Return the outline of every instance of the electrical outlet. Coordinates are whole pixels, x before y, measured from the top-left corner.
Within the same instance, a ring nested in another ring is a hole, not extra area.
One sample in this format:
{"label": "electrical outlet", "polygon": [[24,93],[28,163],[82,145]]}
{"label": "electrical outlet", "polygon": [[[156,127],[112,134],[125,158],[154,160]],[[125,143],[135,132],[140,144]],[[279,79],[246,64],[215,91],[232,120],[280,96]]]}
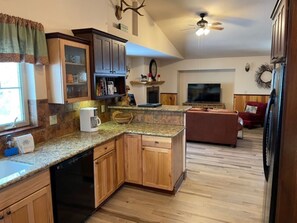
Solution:
{"label": "electrical outlet", "polygon": [[105,111],[105,105],[101,105],[101,113],[104,113]]}
{"label": "electrical outlet", "polygon": [[49,116],[49,119],[50,125],[53,125],[57,124],[57,115],[51,115],[53,116]]}

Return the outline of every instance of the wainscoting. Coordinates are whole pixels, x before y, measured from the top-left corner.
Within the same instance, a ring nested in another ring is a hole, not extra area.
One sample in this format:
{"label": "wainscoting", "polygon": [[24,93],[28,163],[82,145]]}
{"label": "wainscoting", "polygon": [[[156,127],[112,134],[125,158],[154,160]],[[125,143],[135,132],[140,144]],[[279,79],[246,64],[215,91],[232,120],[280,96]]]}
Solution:
{"label": "wainscoting", "polygon": [[241,112],[245,110],[246,103],[250,101],[260,102],[267,103],[269,99],[269,95],[264,95],[246,94],[234,94],[233,101],[233,109],[238,111]]}

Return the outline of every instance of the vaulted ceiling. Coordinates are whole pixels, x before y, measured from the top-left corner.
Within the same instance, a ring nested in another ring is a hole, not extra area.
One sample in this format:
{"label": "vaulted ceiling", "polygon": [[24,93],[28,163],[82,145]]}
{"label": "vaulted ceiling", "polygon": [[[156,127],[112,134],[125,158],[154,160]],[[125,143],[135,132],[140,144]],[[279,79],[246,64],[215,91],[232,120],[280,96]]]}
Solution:
{"label": "vaulted ceiling", "polygon": [[[270,16],[276,0],[146,0],[146,5],[145,9],[150,15],[181,54],[186,58],[204,58],[225,57],[248,56],[261,56],[270,54],[271,40],[271,21]],[[213,30],[206,36],[195,36],[196,28],[196,23],[200,18],[199,13],[207,11],[208,15],[205,19],[210,23],[215,22],[221,22],[225,30],[219,31]]]}

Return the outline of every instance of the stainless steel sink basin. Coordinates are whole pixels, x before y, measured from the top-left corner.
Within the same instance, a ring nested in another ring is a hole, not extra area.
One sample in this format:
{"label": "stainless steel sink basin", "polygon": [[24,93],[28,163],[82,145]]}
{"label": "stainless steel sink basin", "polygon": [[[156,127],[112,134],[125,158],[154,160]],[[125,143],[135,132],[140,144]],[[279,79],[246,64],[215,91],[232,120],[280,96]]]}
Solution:
{"label": "stainless steel sink basin", "polygon": [[33,165],[30,164],[13,161],[7,160],[0,160],[0,183],[3,183],[9,180],[22,175],[26,173],[27,169]]}

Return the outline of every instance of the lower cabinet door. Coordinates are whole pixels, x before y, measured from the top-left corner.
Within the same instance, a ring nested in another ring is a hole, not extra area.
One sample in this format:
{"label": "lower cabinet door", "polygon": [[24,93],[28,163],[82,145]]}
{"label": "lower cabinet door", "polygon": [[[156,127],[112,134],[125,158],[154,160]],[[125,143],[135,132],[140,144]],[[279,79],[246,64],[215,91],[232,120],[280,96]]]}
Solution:
{"label": "lower cabinet door", "polygon": [[124,161],[125,163],[124,156],[124,136],[120,136],[120,137],[116,139],[115,143],[116,151],[116,172],[117,178],[116,183],[116,187],[118,187],[124,183],[125,181],[125,168]]}
{"label": "lower cabinet door", "polygon": [[143,154],[143,185],[146,186],[158,188],[167,190],[171,190],[173,189],[172,182],[172,176],[171,153],[171,149],[167,149],[152,147],[143,147],[142,156]]}
{"label": "lower cabinet door", "polygon": [[5,210],[4,211],[4,222],[7,223],[53,223],[52,207],[51,198],[51,191],[50,186],[46,186],[29,196],[12,205]]}
{"label": "lower cabinet door", "polygon": [[126,182],[128,182],[138,184],[142,184],[142,160],[141,139],[141,135],[135,134],[127,134],[123,137],[125,137],[124,141],[125,141],[124,151],[125,159],[125,178]]}
{"label": "lower cabinet door", "polygon": [[110,195],[114,192],[115,188],[115,150],[114,150],[102,156],[95,160],[94,161],[94,170],[95,190],[95,206],[97,207]]}

